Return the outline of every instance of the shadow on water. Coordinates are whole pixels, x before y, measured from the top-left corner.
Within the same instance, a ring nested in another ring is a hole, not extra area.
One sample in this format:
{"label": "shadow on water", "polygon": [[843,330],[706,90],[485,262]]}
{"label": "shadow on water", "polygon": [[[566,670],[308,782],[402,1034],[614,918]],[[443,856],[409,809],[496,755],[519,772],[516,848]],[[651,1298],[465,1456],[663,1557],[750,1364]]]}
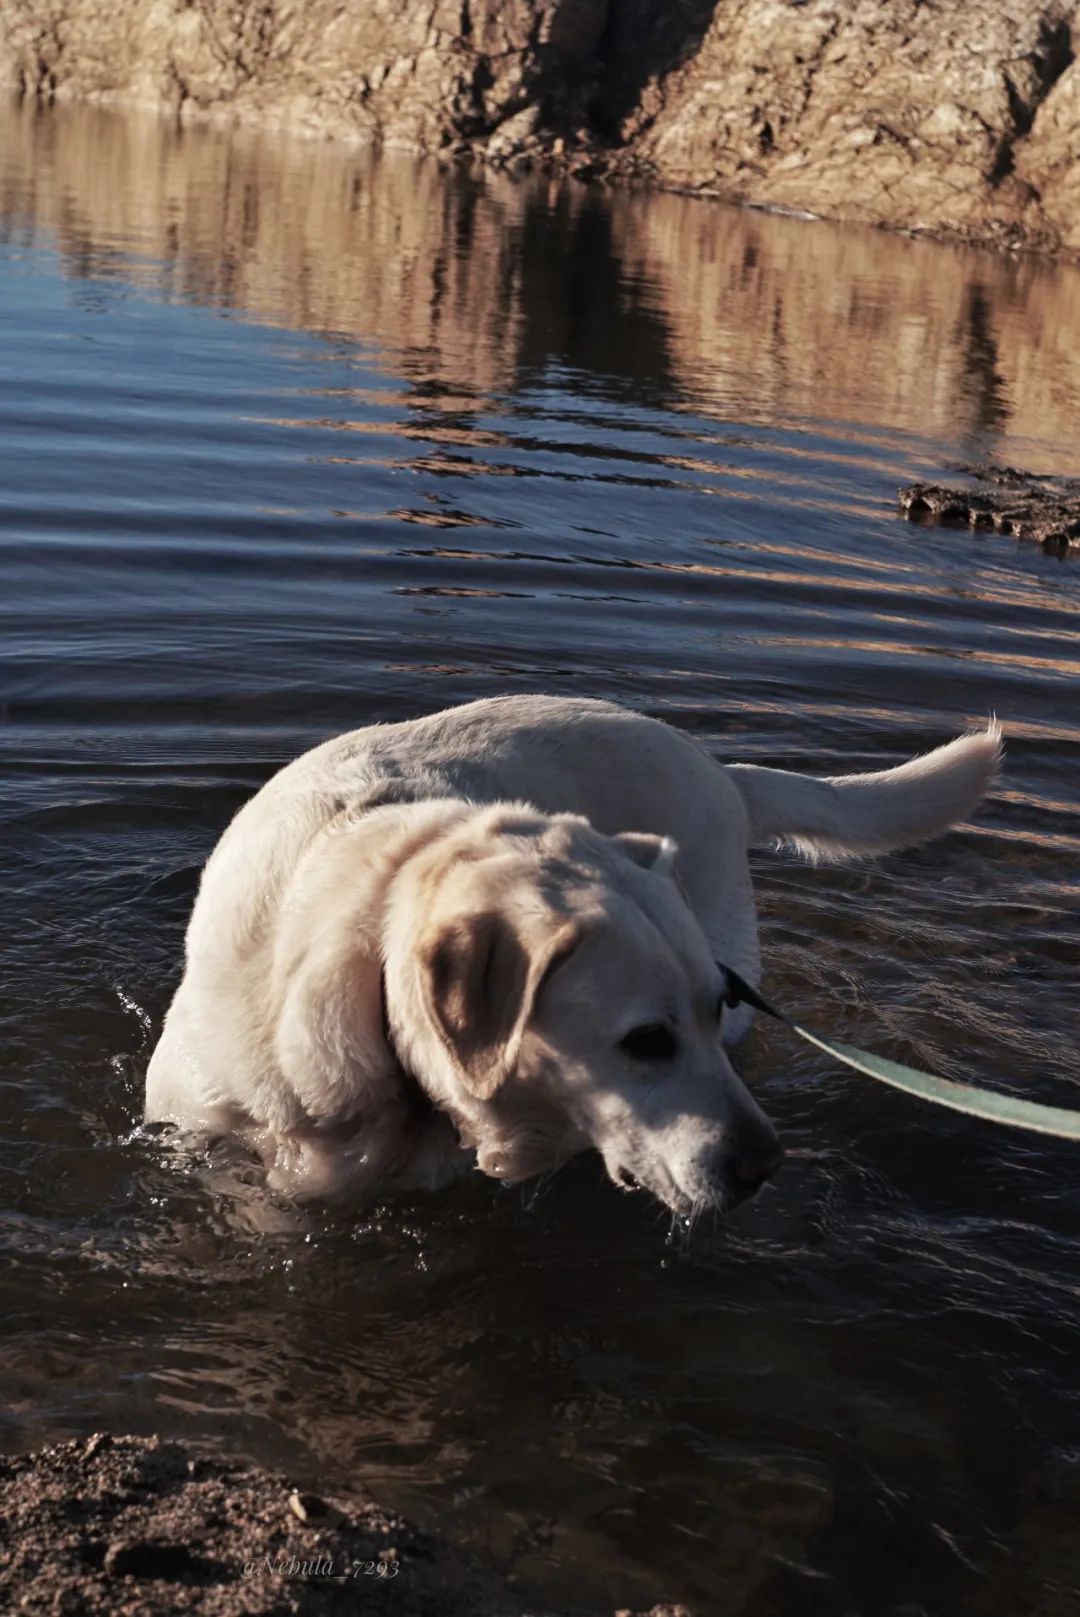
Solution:
{"label": "shadow on water", "polygon": [[536,1598],[594,1612],[671,1597],[749,1617],[956,1611],[1054,1617],[1076,1610],[1080,1213],[1075,1157],[1063,1147],[927,1114],[761,1029],[746,1047],[747,1078],[784,1133],[790,1160],[774,1187],[726,1224],[678,1241],[647,1202],[617,1195],[589,1159],[523,1196],[478,1182],[342,1224],[272,1206],[245,1165],[176,1160],[137,1128],[142,1071],[179,968],[182,932],[202,861],[234,809],[282,762],[330,732],[503,690],[565,690],[626,700],[688,728],[717,753],[827,773],[893,762],[995,709],[1009,733],[1009,774],[975,827],[866,869],[821,870],[765,853],[756,861],[769,979],[778,1001],[838,1037],[1065,1105],[1077,1102],[1078,569],[1000,538],[907,528],[895,518],[895,486],[972,456],[1072,472],[1080,394],[1080,274],[1074,269],[747,214],[679,199],[453,173],[413,161],[81,110],[0,116],[0,325],[9,379],[0,399],[0,620],[4,649],[0,822],[10,884],[0,974],[0,1133],[3,1443],[12,1449],[101,1426],[182,1433],[279,1463],[322,1488],[368,1487],[512,1572]]}

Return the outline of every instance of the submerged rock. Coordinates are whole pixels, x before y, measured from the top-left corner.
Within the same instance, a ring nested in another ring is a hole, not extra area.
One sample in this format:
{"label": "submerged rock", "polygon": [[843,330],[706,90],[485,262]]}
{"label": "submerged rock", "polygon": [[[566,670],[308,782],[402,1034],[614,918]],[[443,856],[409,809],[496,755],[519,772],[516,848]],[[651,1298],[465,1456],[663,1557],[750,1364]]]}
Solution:
{"label": "submerged rock", "polygon": [[314,133],[526,168],[540,162],[578,174],[644,176],[666,186],[778,209],[1041,249],[1080,249],[1080,66],[1073,61],[1073,0],[734,0],[408,0],[372,0],[346,7],[329,0],[54,0],[0,5],[0,82],[35,96],[142,102],[193,115],[266,122]]}
{"label": "submerged rock", "polygon": [[993,487],[977,489],[920,483],[899,490],[900,511],[910,520],[993,531],[1042,544],[1048,550],[1059,552],[1080,547],[1080,480],[1038,477],[1009,467],[987,467],[961,468]]}

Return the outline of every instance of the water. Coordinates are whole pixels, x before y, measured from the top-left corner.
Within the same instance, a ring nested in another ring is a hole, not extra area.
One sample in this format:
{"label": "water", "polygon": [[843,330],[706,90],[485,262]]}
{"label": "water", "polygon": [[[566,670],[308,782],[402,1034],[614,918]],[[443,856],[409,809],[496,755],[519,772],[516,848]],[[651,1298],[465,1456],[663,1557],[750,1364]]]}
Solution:
{"label": "water", "polygon": [[914,528],[895,517],[895,486],[977,457],[1073,473],[1080,390],[1080,271],[665,198],[440,172],[435,166],[101,113],[5,109],[0,130],[0,609],[4,656],[0,797],[7,901],[0,971],[2,1442],[10,1450],[101,1427],[191,1435],[272,1462],[325,1489],[365,1485],[515,1577],[534,1598],[594,1612],[682,1597],[704,1614],[799,1617],[956,1612],[1051,1617],[1080,1608],[1080,1162],[1074,1149],[921,1109],[762,1028],[746,1051],[747,1076],[781,1128],[792,1157],[774,1187],[726,1224],[671,1243],[666,1219],[581,1161],[533,1197],[479,1182],[330,1228],[313,1219],[257,1236],[244,1203],[217,1199],[137,1133],[143,1066],[173,986],[198,867],[232,811],[276,766],[329,733],[497,692],[538,689],[617,697],[688,728],[723,755],[824,771],[888,764],[995,710],[1009,733],[1008,777],[979,822],[924,850],[844,872],[758,859],[769,984],[779,1002],[841,1038],[1058,1104],[1078,1104],[1080,566],[1005,539]]}

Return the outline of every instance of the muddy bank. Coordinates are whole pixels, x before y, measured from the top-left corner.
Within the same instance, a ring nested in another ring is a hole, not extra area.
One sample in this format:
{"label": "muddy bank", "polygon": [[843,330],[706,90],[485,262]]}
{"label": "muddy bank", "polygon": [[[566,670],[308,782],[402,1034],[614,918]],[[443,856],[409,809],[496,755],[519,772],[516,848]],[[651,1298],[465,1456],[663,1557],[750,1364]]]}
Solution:
{"label": "muddy bank", "polygon": [[668,187],[831,217],[1044,250],[1080,250],[1080,74],[1072,53],[1078,8],[1065,0],[621,0],[377,0],[346,8],[328,0],[1,0],[0,81],[28,95],[139,102],[191,115],[270,123],[310,133],[516,166],[547,165],[584,174],[642,178]]}
{"label": "muddy bank", "polygon": [[[550,1617],[453,1552],[372,1503],[336,1500],[295,1491],[284,1476],[200,1454],[176,1442],[101,1434],[0,1461],[0,1513],[5,1547],[0,1555],[0,1603],[4,1610],[134,1617],[143,1613],[196,1613],[211,1617],[262,1617],[339,1612],[377,1602],[400,1617]],[[691,1617],[683,1606],[618,1617]]]}

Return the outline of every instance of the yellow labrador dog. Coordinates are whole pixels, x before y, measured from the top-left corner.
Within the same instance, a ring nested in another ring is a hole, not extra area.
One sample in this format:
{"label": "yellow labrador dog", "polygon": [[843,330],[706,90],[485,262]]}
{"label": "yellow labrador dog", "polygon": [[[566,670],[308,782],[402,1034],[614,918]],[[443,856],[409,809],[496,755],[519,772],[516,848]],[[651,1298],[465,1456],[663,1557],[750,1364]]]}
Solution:
{"label": "yellow labrador dog", "polygon": [[760,961],[747,846],[782,837],[813,858],[877,853],[930,838],[974,810],[996,774],[1000,743],[994,725],[886,772],[822,780],[751,765],[719,765],[683,732],[602,701],[524,696],[482,701],[414,721],[362,729],[315,748],[282,770],[234,818],[207,864],[186,938],[186,970],[147,1073],[146,1115],[203,1135],[240,1132],[263,1154],[272,1185],[302,1198],[359,1199],[390,1187],[438,1186],[466,1165],[509,1183],[552,1169],[583,1149],[597,1148],[617,1185],[643,1185],[678,1215],[729,1206],[756,1190],[782,1157],[776,1134],[732,1068],[726,1052],[746,1031],[749,1006],[725,1010],[722,961],[756,984]]}

